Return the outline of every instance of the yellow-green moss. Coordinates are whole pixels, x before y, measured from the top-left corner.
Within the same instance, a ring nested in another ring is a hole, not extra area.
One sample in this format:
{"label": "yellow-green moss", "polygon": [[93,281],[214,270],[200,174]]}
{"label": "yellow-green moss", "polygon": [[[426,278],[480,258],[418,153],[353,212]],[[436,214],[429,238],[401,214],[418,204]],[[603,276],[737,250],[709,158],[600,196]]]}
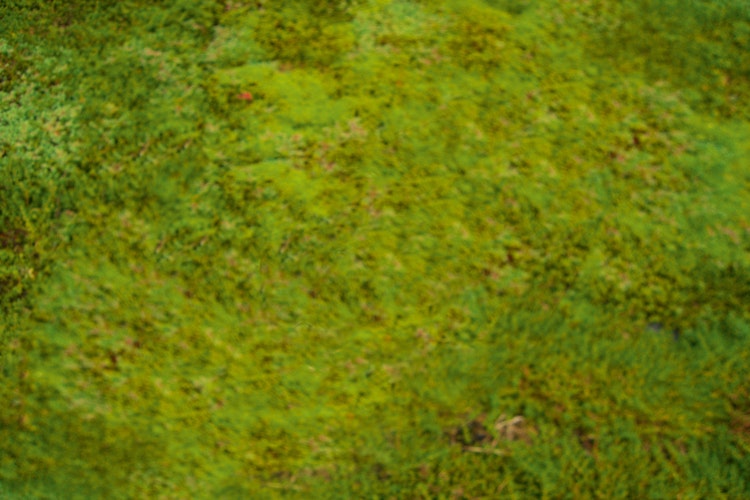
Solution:
{"label": "yellow-green moss", "polygon": [[674,24],[672,1],[594,2],[445,1],[269,2],[103,2],[77,10],[64,3],[26,0],[2,11],[10,29],[0,38],[0,307],[1,357],[0,411],[0,496],[14,498],[391,498],[562,497],[643,498],[748,496],[750,292],[747,104],[746,11],[738,2],[680,4],[689,22]]}

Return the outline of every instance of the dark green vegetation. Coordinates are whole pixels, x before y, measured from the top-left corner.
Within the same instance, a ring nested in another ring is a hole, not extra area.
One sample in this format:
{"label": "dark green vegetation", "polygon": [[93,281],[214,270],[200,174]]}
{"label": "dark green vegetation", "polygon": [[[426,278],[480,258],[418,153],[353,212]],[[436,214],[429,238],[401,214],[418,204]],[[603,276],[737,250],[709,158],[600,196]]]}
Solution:
{"label": "dark green vegetation", "polygon": [[750,8],[745,0],[492,0],[208,1],[26,1],[0,2],[0,369],[0,497],[5,498],[641,498],[750,498]]}

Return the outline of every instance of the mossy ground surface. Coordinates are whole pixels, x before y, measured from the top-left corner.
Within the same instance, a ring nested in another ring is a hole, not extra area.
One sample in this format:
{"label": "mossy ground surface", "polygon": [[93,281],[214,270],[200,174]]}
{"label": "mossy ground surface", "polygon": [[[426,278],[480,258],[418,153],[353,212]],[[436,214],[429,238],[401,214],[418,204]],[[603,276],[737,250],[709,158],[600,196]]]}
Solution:
{"label": "mossy ground surface", "polygon": [[100,1],[20,1],[0,3],[0,498],[749,498],[750,481],[750,10],[744,1],[610,0],[479,0]]}

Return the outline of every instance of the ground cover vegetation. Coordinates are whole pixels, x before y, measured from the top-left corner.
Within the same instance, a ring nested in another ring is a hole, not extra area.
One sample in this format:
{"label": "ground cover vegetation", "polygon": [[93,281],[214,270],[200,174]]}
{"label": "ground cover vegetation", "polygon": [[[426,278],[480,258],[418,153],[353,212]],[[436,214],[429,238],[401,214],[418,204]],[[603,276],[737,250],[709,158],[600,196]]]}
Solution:
{"label": "ground cover vegetation", "polygon": [[750,81],[750,8],[743,0],[547,0],[149,1],[0,1],[0,498],[750,498]]}

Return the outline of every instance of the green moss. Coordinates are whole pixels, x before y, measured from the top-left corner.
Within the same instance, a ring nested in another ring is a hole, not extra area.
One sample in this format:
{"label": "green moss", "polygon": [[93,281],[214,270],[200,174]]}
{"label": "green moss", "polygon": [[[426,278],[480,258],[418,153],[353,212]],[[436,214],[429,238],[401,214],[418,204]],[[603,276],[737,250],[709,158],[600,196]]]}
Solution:
{"label": "green moss", "polygon": [[315,498],[634,497],[748,497],[748,303],[748,131],[744,117],[743,8],[737,3],[690,2],[685,23],[674,23],[672,2],[362,2],[184,2],[101,2],[83,9],[29,1],[7,9],[10,29],[0,43],[4,112],[0,120],[0,328],[1,363],[0,496],[23,498],[238,498],[250,496]]}

